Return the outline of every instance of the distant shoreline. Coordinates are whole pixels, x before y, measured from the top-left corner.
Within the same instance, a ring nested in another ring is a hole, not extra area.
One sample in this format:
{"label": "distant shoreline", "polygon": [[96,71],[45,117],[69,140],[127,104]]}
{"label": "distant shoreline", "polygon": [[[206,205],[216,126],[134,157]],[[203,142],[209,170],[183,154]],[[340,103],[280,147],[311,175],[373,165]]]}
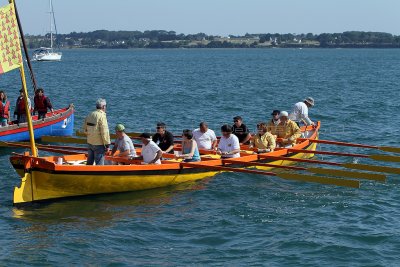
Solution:
{"label": "distant shoreline", "polygon": [[[280,34],[276,33],[256,34],[246,34],[243,36],[238,36],[230,35],[226,37],[208,35],[203,33],[191,34],[178,34],[173,31],[154,30],[141,32],[139,31],[115,31],[99,30],[86,33],[82,33],[73,32],[69,34],[58,34],[56,39],[52,41],[62,48],[79,48],[102,49],[124,49],[137,48],[142,49],[183,48],[257,48],[261,49],[278,48],[351,48],[355,49],[364,48],[400,48],[400,36],[393,35],[389,33],[377,32],[368,32],[352,31],[340,33],[324,33],[315,35],[311,33],[303,34]],[[48,34],[44,36],[38,35],[26,35],[25,38],[30,49],[50,46],[50,37]]]}

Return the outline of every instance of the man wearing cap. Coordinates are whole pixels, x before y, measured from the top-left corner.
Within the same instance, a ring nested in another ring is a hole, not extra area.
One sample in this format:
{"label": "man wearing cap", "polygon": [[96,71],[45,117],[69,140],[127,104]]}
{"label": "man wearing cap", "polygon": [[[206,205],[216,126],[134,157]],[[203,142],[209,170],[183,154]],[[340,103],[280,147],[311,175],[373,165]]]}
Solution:
{"label": "man wearing cap", "polygon": [[314,106],[314,99],[311,97],[307,97],[303,102],[299,102],[294,105],[293,110],[289,117],[292,121],[295,121],[298,125],[299,127],[301,122],[304,122],[306,126],[309,125],[315,125],[313,121],[308,117],[308,109]]}
{"label": "man wearing cap", "polygon": [[140,159],[144,161],[144,163],[149,164],[161,164],[161,158],[163,153],[160,147],[154,142],[153,142],[149,133],[143,133],[138,137],[140,137],[143,144],[142,147],[141,151],[141,155],[140,157],[136,157],[136,159]]}
{"label": "man wearing cap", "polygon": [[280,122],[277,129],[277,137],[282,139],[277,141],[281,147],[287,147],[292,146],[296,144],[296,140],[301,136],[301,131],[298,125],[293,121],[288,118],[288,112],[284,111],[283,111],[281,112],[280,113]]}
{"label": "man wearing cap", "polygon": [[273,135],[276,136],[277,134],[277,128],[280,122],[280,117],[279,119],[280,111],[281,110],[273,110],[272,114],[271,112],[272,119],[268,122],[267,127],[267,132],[269,132]]}
{"label": "man wearing cap", "polygon": [[108,124],[106,116],[106,100],[101,98],[96,101],[96,110],[90,113],[85,119],[83,127],[83,131],[87,136],[88,150],[87,165],[93,165],[94,163],[97,165],[104,165],[104,159],[105,153],[109,151],[110,142],[110,138]]}
{"label": "man wearing cap", "polygon": [[133,143],[131,139],[125,132],[125,128],[123,124],[117,124],[115,128],[117,138],[115,139],[115,143],[111,153],[112,156],[125,157],[131,158],[136,157],[136,152]]}

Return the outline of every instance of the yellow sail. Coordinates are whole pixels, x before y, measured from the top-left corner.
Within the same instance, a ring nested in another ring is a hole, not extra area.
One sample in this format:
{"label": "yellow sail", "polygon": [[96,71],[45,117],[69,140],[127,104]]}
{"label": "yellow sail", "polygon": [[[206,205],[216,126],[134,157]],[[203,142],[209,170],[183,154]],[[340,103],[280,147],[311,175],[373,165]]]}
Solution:
{"label": "yellow sail", "polygon": [[15,14],[14,6],[13,4],[9,4],[5,6],[0,8],[0,70],[0,74],[10,71],[17,68],[21,67],[22,63],[22,58],[18,26]]}

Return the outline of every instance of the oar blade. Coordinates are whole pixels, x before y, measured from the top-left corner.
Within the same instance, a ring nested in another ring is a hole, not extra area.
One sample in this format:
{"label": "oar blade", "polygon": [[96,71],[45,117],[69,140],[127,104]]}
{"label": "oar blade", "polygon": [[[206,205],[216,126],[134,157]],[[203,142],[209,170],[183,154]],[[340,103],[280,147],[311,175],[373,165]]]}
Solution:
{"label": "oar blade", "polygon": [[399,156],[383,155],[375,154],[377,155],[370,155],[369,158],[370,158],[377,161],[395,162],[400,162],[400,158]]}
{"label": "oar blade", "polygon": [[312,168],[307,168],[307,171],[309,171],[313,173],[327,175],[338,176],[352,178],[360,179],[373,180],[377,181],[386,182],[386,176],[382,174],[369,173],[363,172],[359,172],[343,170],[338,169],[318,168],[310,167]]}
{"label": "oar blade", "polygon": [[278,173],[277,176],[284,179],[290,180],[294,180],[307,182],[311,182],[329,185],[333,185],[347,187],[356,188],[360,188],[360,181],[356,180],[344,179],[330,177],[326,177],[310,175],[291,173]]}
{"label": "oar blade", "polygon": [[364,164],[346,163],[341,165],[344,166],[342,167],[353,169],[364,170],[376,172],[390,173],[393,174],[400,174],[400,168],[384,166],[368,165]]}
{"label": "oar blade", "polygon": [[378,148],[379,150],[387,152],[400,153],[400,148],[398,147],[387,147],[383,146]]}

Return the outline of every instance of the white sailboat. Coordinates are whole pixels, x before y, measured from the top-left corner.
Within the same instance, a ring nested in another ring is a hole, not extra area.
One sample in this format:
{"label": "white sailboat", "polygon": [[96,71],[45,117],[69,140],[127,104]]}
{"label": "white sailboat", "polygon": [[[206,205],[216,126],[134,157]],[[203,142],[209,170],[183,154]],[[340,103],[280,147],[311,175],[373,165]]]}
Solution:
{"label": "white sailboat", "polygon": [[62,56],[62,53],[53,49],[53,29],[55,33],[57,36],[57,31],[55,21],[54,12],[53,7],[52,0],[49,0],[49,7],[50,27],[50,48],[44,47],[37,49],[33,52],[33,60],[40,61],[60,61]]}

